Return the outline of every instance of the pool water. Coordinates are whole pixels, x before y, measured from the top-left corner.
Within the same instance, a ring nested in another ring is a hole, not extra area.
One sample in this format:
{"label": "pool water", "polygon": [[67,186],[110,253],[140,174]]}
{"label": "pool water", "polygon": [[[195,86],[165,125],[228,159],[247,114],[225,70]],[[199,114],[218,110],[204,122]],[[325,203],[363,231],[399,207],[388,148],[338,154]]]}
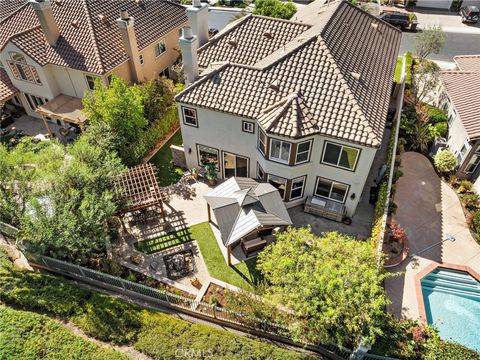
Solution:
{"label": "pool water", "polygon": [[442,268],[437,268],[430,273],[421,280],[422,291],[426,314],[427,322],[434,325],[439,331],[441,338],[454,341],[480,352],[480,283],[474,279],[471,275],[466,272],[453,270]]}

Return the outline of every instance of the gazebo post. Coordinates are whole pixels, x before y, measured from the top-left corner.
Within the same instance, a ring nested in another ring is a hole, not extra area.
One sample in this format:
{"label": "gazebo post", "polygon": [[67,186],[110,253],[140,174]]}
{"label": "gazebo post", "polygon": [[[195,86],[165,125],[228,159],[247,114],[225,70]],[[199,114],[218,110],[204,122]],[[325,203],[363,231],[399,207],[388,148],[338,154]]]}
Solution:
{"label": "gazebo post", "polygon": [[47,130],[52,137],[53,134],[49,126],[47,121],[42,113],[40,114],[42,118],[42,119]]}
{"label": "gazebo post", "polygon": [[231,263],[231,246],[229,246],[231,245],[227,246],[227,265],[229,266],[233,265]]}
{"label": "gazebo post", "polygon": [[207,210],[208,218],[208,222],[211,223],[211,217],[210,206],[207,202]]}
{"label": "gazebo post", "polygon": [[122,227],[124,231],[124,232],[128,234],[128,231],[124,222],[123,215],[124,214],[119,215],[118,217],[121,223]]}

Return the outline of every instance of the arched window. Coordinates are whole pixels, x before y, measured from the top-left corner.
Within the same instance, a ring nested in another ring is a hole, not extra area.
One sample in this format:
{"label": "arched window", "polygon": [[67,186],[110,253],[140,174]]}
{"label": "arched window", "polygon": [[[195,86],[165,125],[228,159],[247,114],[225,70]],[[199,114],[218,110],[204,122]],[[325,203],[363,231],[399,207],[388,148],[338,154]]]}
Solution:
{"label": "arched window", "polygon": [[10,56],[13,61],[26,63],[25,57],[21,54],[16,52],[9,52]]}

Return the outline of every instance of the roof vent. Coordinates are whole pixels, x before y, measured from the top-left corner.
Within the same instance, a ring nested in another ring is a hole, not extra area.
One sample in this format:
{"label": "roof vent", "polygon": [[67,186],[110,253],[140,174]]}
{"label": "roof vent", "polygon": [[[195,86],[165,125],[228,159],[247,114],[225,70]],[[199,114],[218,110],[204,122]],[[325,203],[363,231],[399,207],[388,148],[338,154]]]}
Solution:
{"label": "roof vent", "polygon": [[130,19],[130,18],[129,14],[127,10],[121,10],[120,13],[120,18],[121,20],[125,20],[126,21]]}
{"label": "roof vent", "polygon": [[360,81],[360,77],[361,77],[359,73],[353,72],[351,72],[351,75],[355,80]]}
{"label": "roof vent", "polygon": [[228,42],[229,45],[233,47],[237,47],[238,45],[237,41],[234,39],[230,39]]}
{"label": "roof vent", "polygon": [[108,21],[107,17],[101,14],[99,14],[98,17],[102,23],[106,23]]}
{"label": "roof vent", "polygon": [[263,36],[268,39],[272,39],[273,37],[272,33],[268,31],[267,31],[263,33]]}
{"label": "roof vent", "polygon": [[71,25],[74,27],[78,27],[78,22],[79,24],[78,19],[76,19],[72,21]]}
{"label": "roof vent", "polygon": [[375,22],[372,22],[371,25],[372,28],[376,30],[381,34],[382,34],[382,31],[380,30],[379,23]]}
{"label": "roof vent", "polygon": [[142,3],[142,0],[135,0],[135,2],[138,6],[139,5]]}
{"label": "roof vent", "polygon": [[56,0],[54,1],[56,5],[61,5],[62,4],[62,0]]}
{"label": "roof vent", "polygon": [[273,90],[278,92],[280,90],[279,86],[279,82],[278,80],[274,80],[269,84],[269,88]]}

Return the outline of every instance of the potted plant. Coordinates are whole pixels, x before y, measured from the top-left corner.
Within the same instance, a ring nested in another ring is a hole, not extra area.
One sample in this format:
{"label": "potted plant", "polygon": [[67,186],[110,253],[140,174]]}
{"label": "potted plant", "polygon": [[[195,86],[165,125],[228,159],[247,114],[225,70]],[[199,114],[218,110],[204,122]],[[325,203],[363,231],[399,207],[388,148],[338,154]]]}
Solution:
{"label": "potted plant", "polygon": [[195,179],[195,181],[198,177],[198,175],[199,173],[197,168],[193,168],[192,167],[191,172],[193,179]]}
{"label": "potted plant", "polygon": [[215,164],[210,163],[210,164],[205,165],[205,169],[206,173],[205,176],[211,186],[215,185],[217,180],[217,175],[216,168]]}

